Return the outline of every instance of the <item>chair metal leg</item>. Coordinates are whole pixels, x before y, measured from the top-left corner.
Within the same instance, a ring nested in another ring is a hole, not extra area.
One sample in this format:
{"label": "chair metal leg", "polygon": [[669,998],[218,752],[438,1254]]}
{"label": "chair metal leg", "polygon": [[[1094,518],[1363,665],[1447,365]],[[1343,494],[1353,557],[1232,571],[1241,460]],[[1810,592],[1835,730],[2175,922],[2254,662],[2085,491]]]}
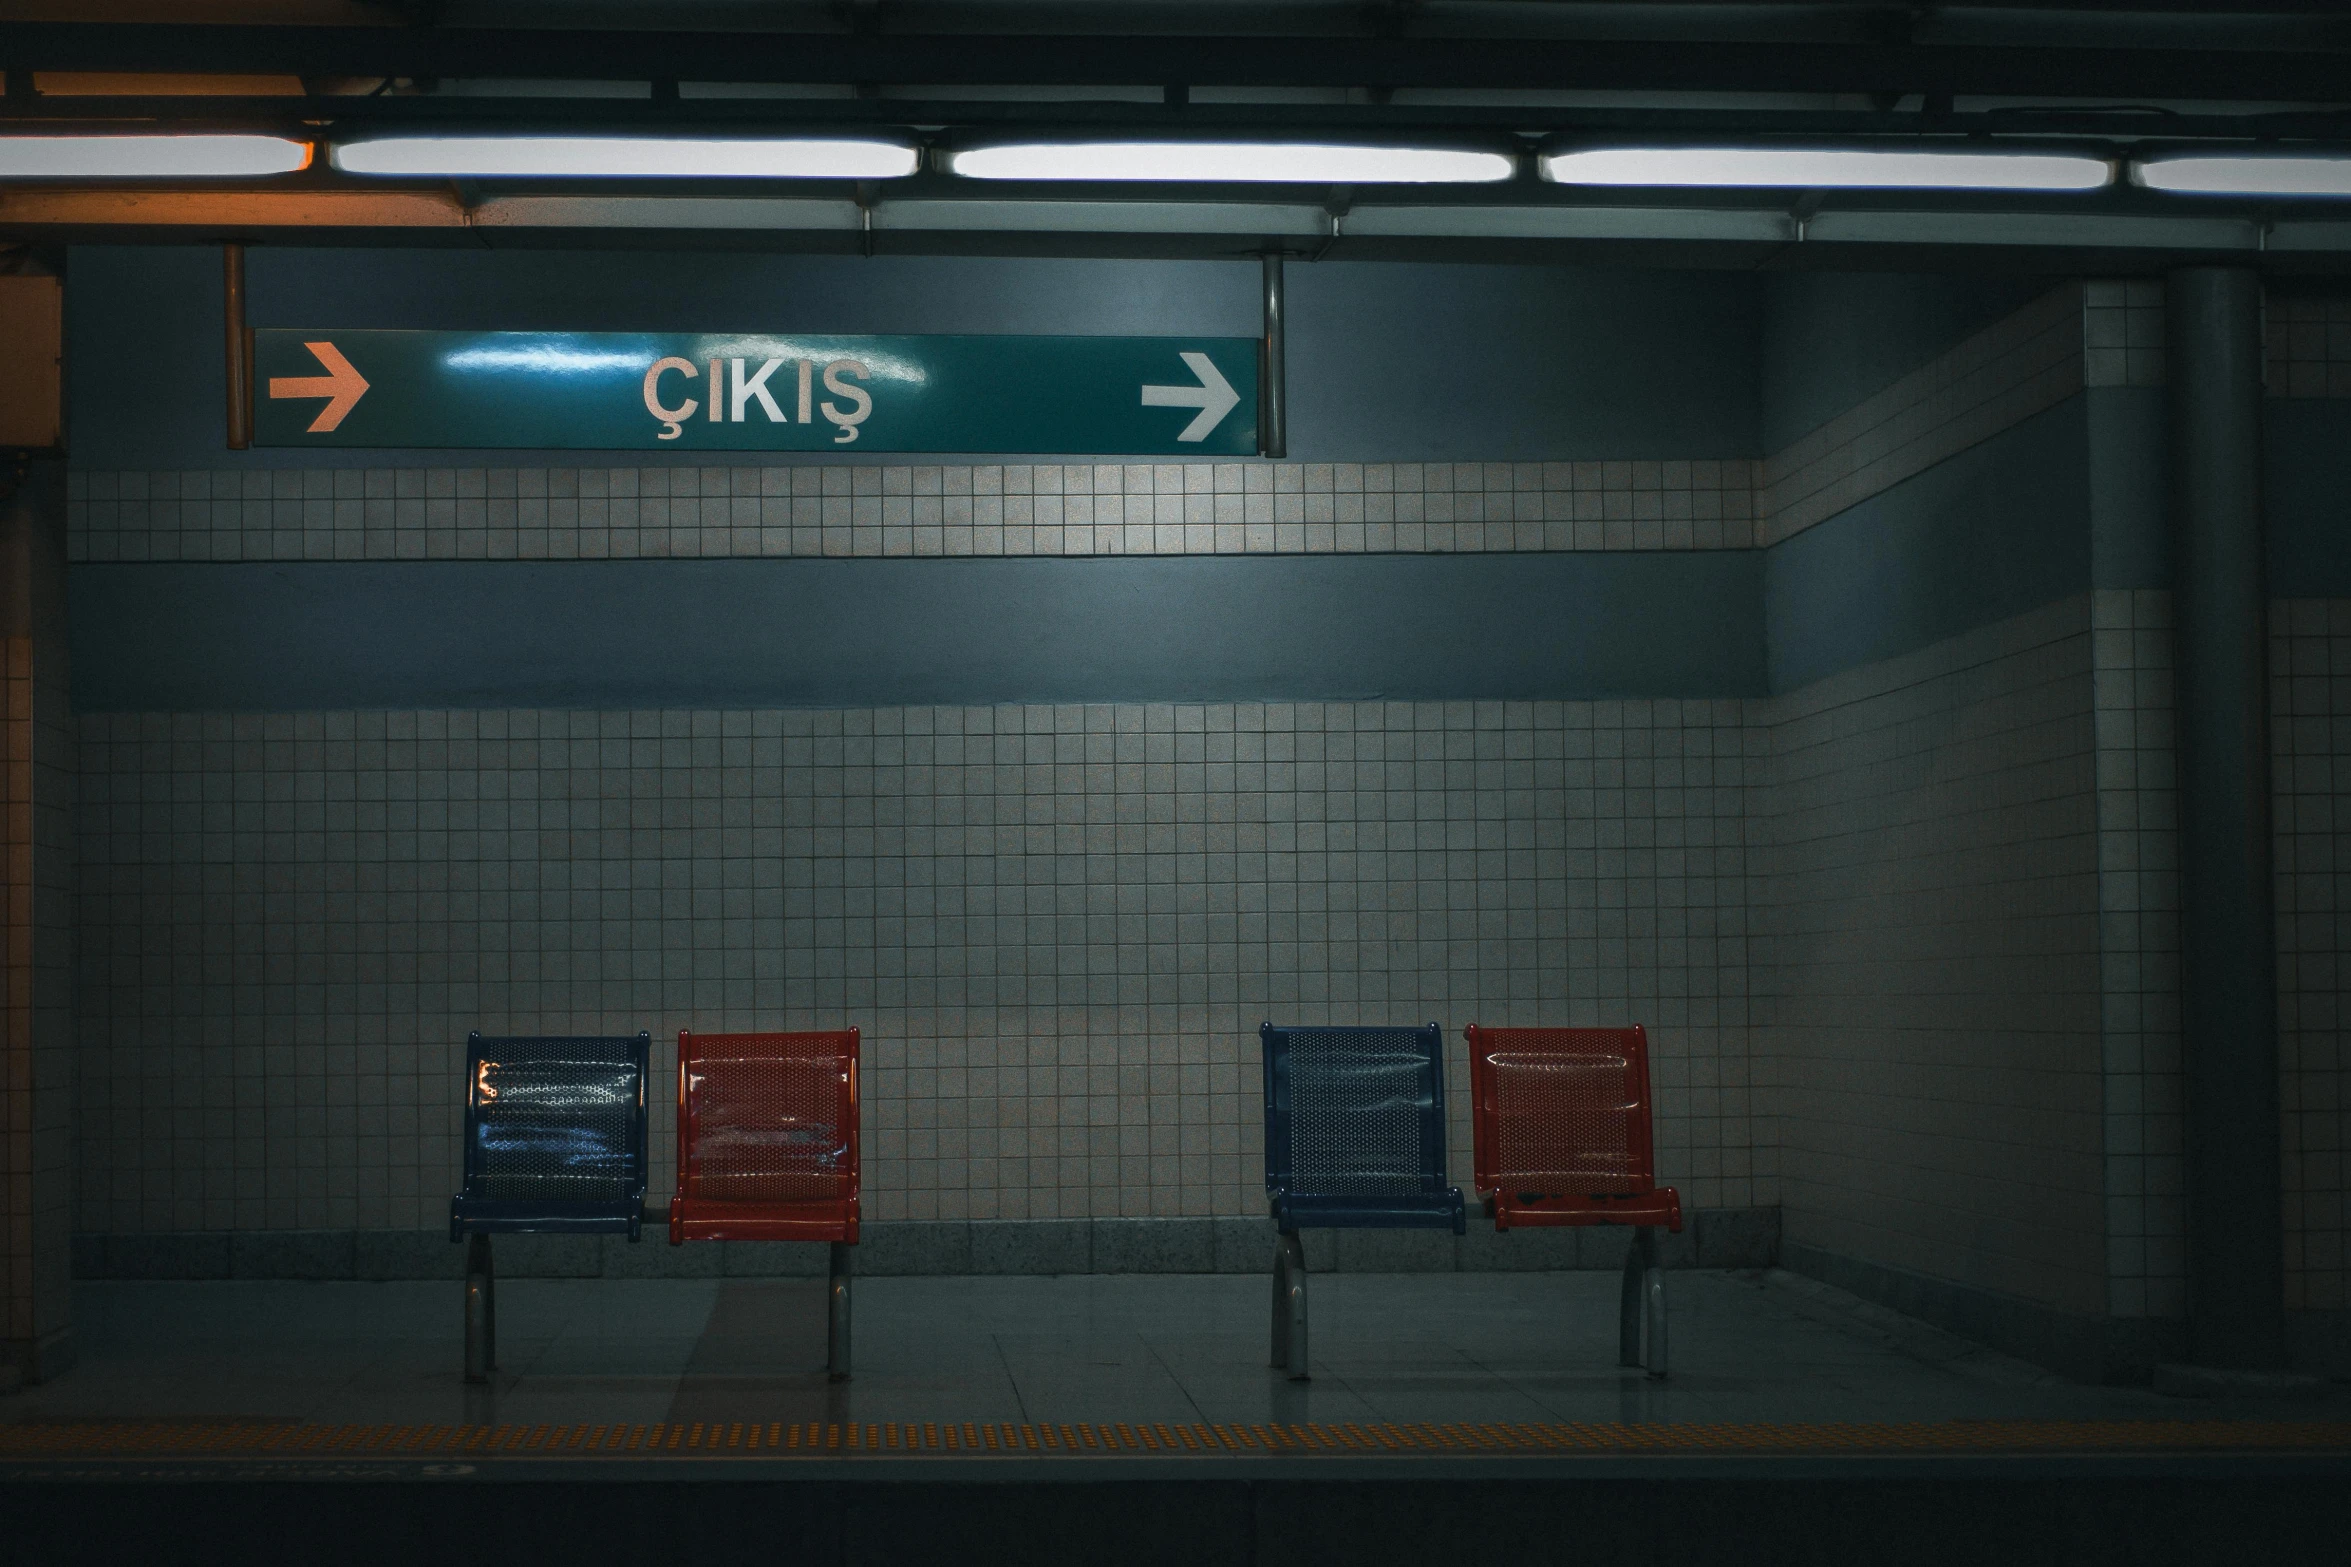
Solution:
{"label": "chair metal leg", "polygon": [[1635,1229],[1624,1267],[1620,1297],[1620,1366],[1644,1368],[1652,1378],[1667,1376],[1667,1323],[1664,1273],[1658,1264],[1654,1229],[1643,1227]]}
{"label": "chair metal leg", "polygon": [[1301,1237],[1294,1231],[1278,1235],[1275,1275],[1273,1366],[1286,1372],[1292,1380],[1309,1380],[1309,1350],[1307,1273]]}
{"label": "chair metal leg", "polygon": [[1288,1251],[1278,1233],[1273,1261],[1270,1330],[1270,1365],[1275,1369],[1286,1369],[1288,1362]]}
{"label": "chair metal leg", "polygon": [[1668,1376],[1668,1353],[1666,1275],[1662,1269],[1653,1266],[1646,1270],[1643,1295],[1644,1305],[1643,1326],[1644,1330],[1643,1363],[1649,1377],[1662,1380]]}
{"label": "chair metal leg", "polygon": [[1631,1238],[1621,1277],[1619,1326],[1620,1335],[1618,1364],[1622,1367],[1635,1367],[1641,1364],[1640,1348],[1641,1283],[1644,1270],[1644,1243],[1647,1238],[1647,1230],[1636,1228]]}
{"label": "chair metal leg", "polygon": [[477,1233],[469,1236],[463,1299],[464,1329],[464,1380],[469,1383],[487,1383],[496,1367],[495,1279],[490,1235]]}
{"label": "chair metal leg", "polygon": [[851,1283],[853,1272],[853,1248],[845,1243],[831,1242],[829,1253],[827,1303],[828,1351],[828,1374],[833,1381],[846,1380],[851,1376],[852,1345]]}

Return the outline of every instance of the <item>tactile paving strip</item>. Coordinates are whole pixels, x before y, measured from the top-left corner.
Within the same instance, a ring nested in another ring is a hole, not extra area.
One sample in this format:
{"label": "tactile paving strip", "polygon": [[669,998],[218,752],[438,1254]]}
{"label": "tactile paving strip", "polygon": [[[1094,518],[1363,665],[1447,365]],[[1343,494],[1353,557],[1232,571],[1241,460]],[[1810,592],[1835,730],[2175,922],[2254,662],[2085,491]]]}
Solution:
{"label": "tactile paving strip", "polygon": [[129,1456],[185,1458],[319,1457],[726,1458],[1260,1456],[1736,1456],[1914,1454],[2130,1454],[2351,1452],[2351,1422],[1986,1420],[1898,1424],[1262,1424],[879,1422],[846,1424],[719,1422],[632,1424],[318,1425],[166,1423],[0,1424],[0,1460]]}

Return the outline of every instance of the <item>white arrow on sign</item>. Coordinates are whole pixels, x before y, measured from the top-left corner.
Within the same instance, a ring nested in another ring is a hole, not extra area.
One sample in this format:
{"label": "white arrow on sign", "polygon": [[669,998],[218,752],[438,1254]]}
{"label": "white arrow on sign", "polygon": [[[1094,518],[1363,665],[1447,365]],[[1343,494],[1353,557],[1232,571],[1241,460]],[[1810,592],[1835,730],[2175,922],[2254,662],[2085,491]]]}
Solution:
{"label": "white arrow on sign", "polygon": [[1198,386],[1142,385],[1141,405],[1153,407],[1195,407],[1201,411],[1176,437],[1181,442],[1200,442],[1238,403],[1239,395],[1206,355],[1198,352],[1181,352],[1180,358],[1199,380]]}
{"label": "white arrow on sign", "polygon": [[272,377],[269,382],[269,396],[272,400],[323,397],[329,400],[308,427],[308,433],[333,432],[371,386],[331,342],[306,342],[305,346],[330,373],[322,377]]}

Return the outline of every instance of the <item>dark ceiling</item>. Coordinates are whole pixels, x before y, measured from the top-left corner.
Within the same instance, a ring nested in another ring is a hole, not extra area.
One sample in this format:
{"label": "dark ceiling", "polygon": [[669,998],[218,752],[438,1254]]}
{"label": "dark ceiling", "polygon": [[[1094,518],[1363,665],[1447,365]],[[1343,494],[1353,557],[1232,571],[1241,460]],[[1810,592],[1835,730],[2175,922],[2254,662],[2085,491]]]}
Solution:
{"label": "dark ceiling", "polygon": [[[72,199],[28,186],[0,192],[0,232],[60,236],[148,223],[165,236],[198,222],[228,234],[284,226],[380,233],[414,222],[419,242],[488,242],[499,213],[549,243],[572,221],[604,243],[709,238],[721,243],[1179,249],[1553,254],[1629,243],[1721,261],[1880,244],[1966,257],[2267,251],[2273,264],[2334,267],[2351,249],[2336,203],[2168,202],[2127,183],[2081,197],[1845,193],[1575,192],[1534,178],[1533,149],[1606,136],[1887,139],[1945,144],[2056,139],[2120,160],[2185,144],[2351,151],[2351,0],[1979,0],[1963,6],[1848,0],[844,0],[800,4],[755,0],[0,0],[0,130],[246,128],[327,141],[391,129],[874,129],[937,149],[1016,131],[1448,138],[1519,152],[1525,173],[1506,185],[1457,190],[991,187],[927,171],[881,191],[767,187],[768,213],[578,205],[594,192],[540,182],[436,185],[449,210],[386,218],[358,205],[361,189],[323,166],[278,181],[281,208],[211,206],[172,218],[116,192]],[[745,193],[671,181],[662,193],[684,199]],[[297,207],[297,192],[332,194],[344,207]]]}

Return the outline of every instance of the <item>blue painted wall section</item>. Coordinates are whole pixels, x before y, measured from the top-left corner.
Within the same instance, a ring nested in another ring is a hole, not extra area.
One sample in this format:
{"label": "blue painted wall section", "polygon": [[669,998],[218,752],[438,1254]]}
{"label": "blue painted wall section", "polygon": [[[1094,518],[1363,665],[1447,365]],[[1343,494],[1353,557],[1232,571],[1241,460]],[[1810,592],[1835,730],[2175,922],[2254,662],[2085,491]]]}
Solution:
{"label": "blue painted wall section", "polygon": [[[1548,267],[1299,262],[1288,268],[1290,455],[1306,461],[1539,460],[1758,456],[1758,282],[1734,273],[1643,273]],[[508,251],[254,248],[247,258],[251,326],[514,330],[902,332],[1257,336],[1261,329],[1258,263]],[[423,451],[396,454],[231,452],[225,448],[221,254],[217,247],[77,247],[69,253],[70,439],[76,467],[161,469],[310,466],[482,466],[481,457]]]}
{"label": "blue painted wall section", "polygon": [[1770,689],[1788,691],[1855,665],[1880,661],[2087,589],[2091,584],[2086,408],[2078,396],[1771,548],[1764,576]]}
{"label": "blue painted wall section", "polygon": [[2166,473],[2167,412],[2165,392],[2162,387],[2098,387],[2083,392],[2086,429],[2093,581],[2097,587],[2120,589],[2162,588],[2170,584],[2169,498]]}
{"label": "blue painted wall section", "polygon": [[2351,400],[2270,399],[2264,407],[2265,463],[2264,484],[2268,590],[2273,597],[2351,597]]}
{"label": "blue painted wall section", "polygon": [[[2264,497],[2267,588],[2273,597],[2351,597],[2351,401],[2272,398],[2264,404]],[[2095,585],[2104,588],[2157,588],[2171,585],[2168,497],[2165,481],[2166,411],[2164,388],[2095,388],[2084,394],[2087,405]]]}
{"label": "blue painted wall section", "polygon": [[1763,692],[1762,558],[1754,552],[1715,553],[905,561],[897,560],[78,566],[72,576],[76,702],[84,710],[289,710],[412,706],[707,707],[1319,699],[1734,697]]}
{"label": "blue painted wall section", "polygon": [[1610,271],[1512,266],[1293,263],[1286,269],[1291,314],[1287,355],[1292,455],[1312,460],[1406,461],[1723,458],[1763,455],[1758,397],[1760,285],[1738,274]]}
{"label": "blue painted wall section", "polygon": [[2045,292],[2053,280],[2038,277],[1788,272],[1771,277],[1762,304],[1759,436],[1765,451],[1781,449]]}
{"label": "blue painted wall section", "polygon": [[[1771,690],[1784,691],[1855,665],[1889,658],[2089,588],[2157,588],[2171,585],[2165,469],[2165,392],[2159,388],[2094,388],[1766,551],[1765,584]],[[2351,597],[2351,401],[2271,399],[2264,406],[2268,592],[2274,597]]]}

